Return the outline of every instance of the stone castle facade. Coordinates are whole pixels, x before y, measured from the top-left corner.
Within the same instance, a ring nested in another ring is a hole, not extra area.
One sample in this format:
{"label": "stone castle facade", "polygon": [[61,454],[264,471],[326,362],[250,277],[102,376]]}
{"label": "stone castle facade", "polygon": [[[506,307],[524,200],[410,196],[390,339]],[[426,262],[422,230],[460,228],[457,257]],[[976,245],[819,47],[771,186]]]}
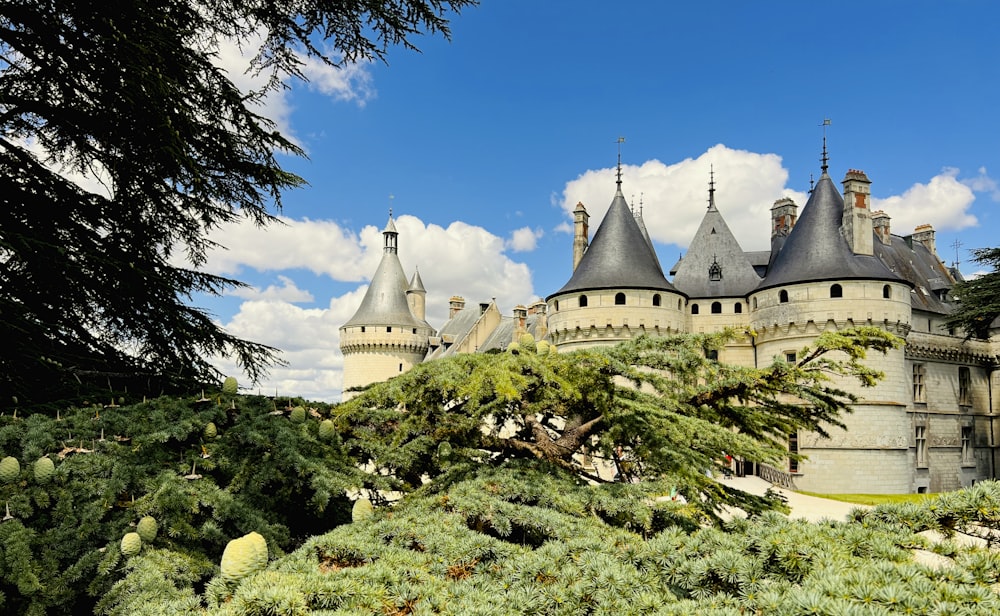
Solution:
{"label": "stone castle facade", "polygon": [[877,387],[864,389],[850,381],[842,385],[862,399],[845,418],[847,430],[831,430],[829,439],[807,432],[789,435],[789,448],[808,457],[780,469],[758,468],[770,478],[806,490],[831,493],[885,493],[934,492],[960,488],[997,475],[998,429],[996,424],[1000,323],[995,323],[991,340],[966,340],[963,332],[947,331],[941,324],[954,305],[950,291],[961,275],[943,264],[936,252],[933,229],[925,225],[906,236],[891,233],[888,215],[870,208],[870,179],[861,171],[849,170],[838,189],[829,175],[825,157],[821,175],[802,210],[789,198],[778,199],[771,210],[771,250],[743,252],[716,205],[714,181],[710,183],[708,208],[686,254],[665,275],[641,217],[622,196],[620,171],[611,206],[591,239],[586,207],[579,203],[574,211],[573,274],[563,287],[529,307],[517,306],[511,316],[502,315],[493,301],[467,307],[462,297],[451,297],[449,320],[437,331],[424,320],[425,291],[418,273],[408,280],[396,255],[397,233],[391,217],[384,231],[385,245],[382,261],[356,314],[341,329],[345,399],[352,395],[347,389],[390,378],[421,362],[458,353],[503,349],[525,330],[565,351],[614,344],[634,336],[716,331],[731,326],[749,333],[718,353],[718,361],[748,366],[765,365],[777,357],[790,361],[821,332],[863,325],[879,326],[907,340],[904,348],[869,358],[868,363],[886,374]]}

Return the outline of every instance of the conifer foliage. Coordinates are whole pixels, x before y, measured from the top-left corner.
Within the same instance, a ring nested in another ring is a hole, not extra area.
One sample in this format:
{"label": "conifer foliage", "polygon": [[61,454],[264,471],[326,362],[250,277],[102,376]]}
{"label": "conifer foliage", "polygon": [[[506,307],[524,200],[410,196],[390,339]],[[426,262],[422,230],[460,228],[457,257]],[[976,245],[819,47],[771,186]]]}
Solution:
{"label": "conifer foliage", "polygon": [[[461,355],[423,364],[398,377],[376,385],[337,408],[334,414],[350,454],[371,469],[365,486],[376,491],[413,491],[428,478],[442,483],[455,480],[485,464],[500,465],[509,460],[530,459],[563,469],[582,480],[608,481],[585,462],[589,459],[612,468],[622,481],[670,476],[679,492],[710,517],[721,503],[736,496],[706,476],[728,455],[755,462],[773,463],[787,456],[787,434],[797,430],[824,432],[842,424],[841,417],[856,398],[844,388],[850,379],[870,387],[882,375],[863,364],[867,352],[888,352],[902,342],[883,330],[869,327],[821,334],[812,346],[801,350],[794,365],[779,359],[761,369],[729,365],[705,358],[707,350],[720,348],[742,332],[636,338],[613,347],[562,353],[526,351],[523,342],[511,353]],[[448,443],[447,455],[442,455],[440,443]]]}
{"label": "conifer foliage", "polygon": [[946,326],[963,329],[969,337],[989,339],[990,327],[997,327],[996,322],[1000,317],[1000,248],[981,248],[973,251],[973,261],[981,266],[988,267],[991,271],[971,280],[960,282],[952,290],[958,301],[957,308],[947,317]]}
{"label": "conifer foliage", "polygon": [[[449,35],[448,17],[474,0],[393,0],[261,2],[234,0],[0,0],[0,340],[0,400],[60,399],[89,381],[106,385],[109,379],[154,393],[189,386],[192,379],[214,381],[217,375],[206,358],[216,354],[233,355],[254,379],[276,360],[275,349],[234,337],[189,301],[194,294],[218,294],[241,283],[197,270],[213,243],[206,236],[216,226],[246,218],[259,226],[271,222],[284,190],[301,185],[302,179],[282,169],[277,154],[303,152],[259,113],[258,103],[290,75],[298,77],[307,58],[331,64],[384,58],[392,46],[412,47],[420,33]],[[272,78],[256,92],[241,92],[214,60],[223,38],[259,51],[252,69]],[[68,178],[72,174],[88,176],[96,186],[86,190]]]}
{"label": "conifer foliage", "polygon": [[[229,540],[254,532],[265,538],[271,554],[281,554],[300,545],[306,538],[350,521],[351,505],[345,494],[357,483],[355,467],[346,458],[336,438],[320,440],[317,408],[300,424],[289,419],[291,400],[277,406],[272,399],[215,394],[210,400],[200,395],[183,399],[164,397],[129,406],[108,405],[63,410],[57,418],[36,414],[23,417],[6,408],[0,419],[0,453],[23,462],[15,476],[0,486],[0,614],[89,614],[135,560],[154,553],[155,575],[163,578],[162,570],[184,569],[187,584],[200,583],[217,575],[221,556]],[[217,426],[214,437],[205,433],[208,424]]]}

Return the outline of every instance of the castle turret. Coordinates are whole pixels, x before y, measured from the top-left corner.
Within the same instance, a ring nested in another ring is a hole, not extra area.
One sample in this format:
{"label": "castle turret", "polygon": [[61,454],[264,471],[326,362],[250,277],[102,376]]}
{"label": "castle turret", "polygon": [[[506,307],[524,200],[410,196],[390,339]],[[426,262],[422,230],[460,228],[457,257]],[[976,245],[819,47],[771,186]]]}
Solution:
{"label": "castle turret", "polygon": [[424,294],[422,280],[415,274],[412,283],[408,283],[398,257],[398,233],[390,212],[389,220],[383,232],[384,242],[382,258],[358,309],[352,318],[340,328],[340,347],[344,357],[343,380],[343,399],[347,400],[354,395],[349,389],[388,379],[409,369],[423,360],[428,350],[430,337],[436,333],[423,318]]}
{"label": "castle turret", "polygon": [[422,320],[426,320],[426,291],[418,271],[415,271],[408,288],[406,292],[406,297],[411,311],[416,318]]}
{"label": "castle turret", "polygon": [[873,225],[870,213],[870,188],[871,182],[862,170],[850,169],[842,182],[844,205],[842,220],[842,231],[854,254],[863,255],[873,255]]}

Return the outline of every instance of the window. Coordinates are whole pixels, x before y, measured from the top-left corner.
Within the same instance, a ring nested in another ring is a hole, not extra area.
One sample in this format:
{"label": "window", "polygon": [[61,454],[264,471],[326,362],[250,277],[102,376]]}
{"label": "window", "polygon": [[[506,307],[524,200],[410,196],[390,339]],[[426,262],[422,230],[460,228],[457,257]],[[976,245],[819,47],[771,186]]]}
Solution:
{"label": "window", "polygon": [[915,431],[916,466],[919,468],[927,468],[927,450],[926,427],[927,426],[919,425],[915,427]]}
{"label": "window", "polygon": [[925,376],[925,368],[924,364],[913,364],[913,401],[916,403],[926,403]]}
{"label": "window", "polygon": [[365,326],[361,326],[361,330],[360,328],[361,333],[365,333],[366,329],[366,327]]}
{"label": "window", "polygon": [[417,328],[412,328],[412,334],[417,334]]}
{"label": "window", "polygon": [[967,464],[971,463],[974,459],[972,442],[973,438],[973,426],[969,425],[970,426],[962,426],[961,431],[961,441],[962,463]]}
{"label": "window", "polygon": [[678,311],[681,311],[682,309],[682,300],[680,299],[678,299],[678,303],[677,307]]}
{"label": "window", "polygon": [[401,362],[399,365],[399,372],[402,373],[403,371],[403,365]]}
{"label": "window", "polygon": [[705,351],[705,355],[706,359],[713,361],[718,361],[718,350],[714,349],[709,349]]}
{"label": "window", "polygon": [[793,456],[799,452],[798,436],[797,433],[790,433],[788,440],[788,450],[790,455],[788,469],[790,473],[799,473],[799,460]]}
{"label": "window", "polygon": [[884,285],[882,291],[883,298],[887,299],[891,298],[891,287],[888,285]]}
{"label": "window", "polygon": [[971,389],[971,375],[969,367],[959,367],[959,404],[963,406],[971,406],[972,402]]}
{"label": "window", "polygon": [[782,303],[786,303],[789,301],[788,294],[786,290],[781,290],[779,293],[779,302]]}
{"label": "window", "polygon": [[830,288],[830,298],[843,298],[843,290],[840,284],[833,284]]}
{"label": "window", "polygon": [[588,305],[588,299],[586,295],[581,295],[579,298],[579,307],[587,307]]}
{"label": "window", "polygon": [[553,309],[554,311],[558,311],[559,309],[559,300],[555,300],[554,303]]}
{"label": "window", "polygon": [[661,306],[661,295],[659,294],[654,294],[652,300],[652,305],[657,307]]}
{"label": "window", "polygon": [[734,311],[737,315],[742,313],[742,302],[737,302],[734,306]]}
{"label": "window", "polygon": [[757,298],[755,296],[752,301],[752,305],[754,310],[756,310],[758,306]]}
{"label": "window", "polygon": [[626,297],[624,293],[617,293],[615,296],[615,305],[625,305],[626,303]]}
{"label": "window", "polygon": [[697,304],[692,304],[691,307],[691,315],[695,315],[699,314],[699,305]]}
{"label": "window", "polygon": [[787,363],[794,364],[797,360],[797,356],[796,352],[785,352],[785,360]]}
{"label": "window", "polygon": [[713,302],[711,306],[711,313],[714,314],[721,314],[722,312],[722,304],[719,302]]}
{"label": "window", "polygon": [[713,256],[713,262],[709,268],[709,281],[718,281],[722,280],[722,270],[721,266]]}
{"label": "window", "polygon": [[386,328],[386,332],[389,333],[393,332],[392,331],[392,327],[391,326],[387,326]]}

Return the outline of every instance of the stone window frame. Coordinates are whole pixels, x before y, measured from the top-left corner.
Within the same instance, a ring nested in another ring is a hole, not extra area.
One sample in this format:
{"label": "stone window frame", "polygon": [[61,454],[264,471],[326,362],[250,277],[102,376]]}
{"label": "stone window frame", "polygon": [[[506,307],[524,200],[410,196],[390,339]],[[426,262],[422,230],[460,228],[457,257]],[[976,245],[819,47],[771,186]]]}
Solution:
{"label": "stone window frame", "polygon": [[711,304],[711,313],[714,314],[722,314],[722,306],[721,302],[716,301]]}
{"label": "stone window frame", "polygon": [[626,294],[622,292],[619,292],[615,294],[614,303],[616,305],[626,305]]}
{"label": "stone window frame", "polygon": [[927,404],[926,371],[926,365],[923,363],[914,363],[912,369],[913,402],[917,404]]}
{"label": "stone window frame", "polygon": [[919,469],[929,468],[928,455],[928,440],[927,436],[928,428],[926,418],[922,421],[918,419],[914,426],[915,467]]}
{"label": "stone window frame", "polygon": [[971,370],[968,366],[960,366],[958,370],[958,402],[960,406],[972,406]]}
{"label": "stone window frame", "polygon": [[968,423],[963,423],[960,427],[961,457],[961,464],[964,466],[975,466],[974,425],[970,422]]}
{"label": "stone window frame", "polygon": [[[798,432],[793,432],[788,434],[788,450],[790,454],[798,454],[800,449],[799,446],[799,437]],[[789,456],[788,461],[788,472],[791,474],[797,474],[800,472],[799,461]]]}

